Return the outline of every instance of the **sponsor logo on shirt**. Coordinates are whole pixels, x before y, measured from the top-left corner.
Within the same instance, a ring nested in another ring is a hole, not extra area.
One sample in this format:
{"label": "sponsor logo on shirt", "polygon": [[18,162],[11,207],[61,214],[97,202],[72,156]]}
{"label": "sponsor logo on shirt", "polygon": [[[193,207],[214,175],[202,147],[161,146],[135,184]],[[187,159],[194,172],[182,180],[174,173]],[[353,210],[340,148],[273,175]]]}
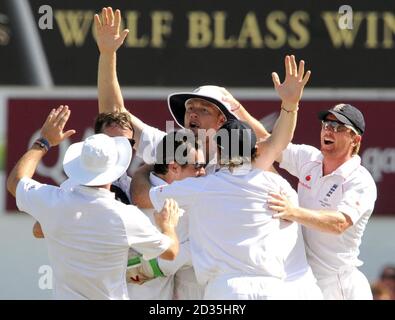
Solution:
{"label": "sponsor logo on shirt", "polygon": [[304,187],[310,190],[311,190],[311,186],[310,186],[302,181],[300,180],[299,179],[299,184]]}
{"label": "sponsor logo on shirt", "polygon": [[331,205],[327,202],[331,199],[330,198],[335,191],[338,187],[337,183],[336,185],[335,183],[329,190],[326,194],[323,200],[320,200],[321,205],[324,207],[327,207]]}
{"label": "sponsor logo on shirt", "polygon": [[27,191],[29,191],[33,189],[37,189],[37,185],[33,184],[31,184],[27,187]]}

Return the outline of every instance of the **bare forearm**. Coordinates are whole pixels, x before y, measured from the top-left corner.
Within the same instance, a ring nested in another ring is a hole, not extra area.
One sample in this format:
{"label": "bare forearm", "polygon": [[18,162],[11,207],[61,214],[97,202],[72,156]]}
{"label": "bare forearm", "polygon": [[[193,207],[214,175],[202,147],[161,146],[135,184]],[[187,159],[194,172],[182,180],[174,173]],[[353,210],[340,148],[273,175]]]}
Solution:
{"label": "bare forearm", "polygon": [[342,213],[341,212],[325,210],[311,210],[303,208],[298,207],[293,209],[293,212],[291,220],[295,221],[307,227],[315,229],[320,231],[329,233],[340,234],[344,232],[352,223],[350,218]]}
{"label": "bare forearm", "polygon": [[104,53],[100,54],[99,60],[98,73],[98,89],[99,111],[100,113],[107,112],[122,111],[126,111],[124,107],[124,101],[122,95],[121,89],[118,80],[116,70],[116,52],[111,53]]}
{"label": "bare forearm", "polygon": [[177,256],[175,260],[170,262],[166,260],[162,259],[159,259],[158,262],[160,268],[165,275],[173,275],[179,270],[187,267],[191,267],[192,265],[190,250],[190,245],[189,241],[186,241],[182,243],[179,243],[179,251]]}
{"label": "bare forearm", "polygon": [[[296,125],[296,119],[297,117],[296,112],[288,112],[281,109],[280,115],[276,123],[271,136],[266,140],[262,142],[257,144],[258,148],[258,158],[254,161],[254,166],[262,170],[271,170],[273,163],[280,157],[282,152],[287,146],[292,139],[293,135]],[[296,106],[295,109],[286,109],[289,110],[296,110]],[[289,105],[288,108],[292,108]]]}
{"label": "bare forearm", "polygon": [[35,145],[31,149],[27,151],[17,163],[11,172],[7,180],[7,188],[10,193],[15,197],[16,193],[16,188],[18,183],[21,178],[25,177],[30,178],[33,176],[38,164],[46,152],[45,150]]}
{"label": "bare forearm", "polygon": [[152,166],[148,165],[143,165],[140,169],[136,171],[133,177],[131,185],[131,196],[133,204],[134,204],[140,208],[145,209],[149,208],[153,208],[149,195],[149,192],[152,186],[149,180],[149,175],[152,170]]}
{"label": "bare forearm", "polygon": [[246,122],[252,127],[254,131],[257,136],[258,140],[266,140],[270,135],[270,134],[265,128],[260,121],[259,121],[255,118],[240,104],[240,106],[235,113],[240,119]]}
{"label": "bare forearm", "polygon": [[272,135],[270,137],[270,146],[273,150],[276,155],[282,152],[292,140],[296,126],[297,120],[297,110],[298,106],[294,104],[295,105],[285,104],[283,102],[280,114],[273,129]]}
{"label": "bare forearm", "polygon": [[169,237],[172,241],[172,242],[168,249],[160,255],[160,259],[161,258],[165,260],[174,260],[177,255],[179,251],[179,243],[177,235],[174,228],[162,228],[162,233]]}

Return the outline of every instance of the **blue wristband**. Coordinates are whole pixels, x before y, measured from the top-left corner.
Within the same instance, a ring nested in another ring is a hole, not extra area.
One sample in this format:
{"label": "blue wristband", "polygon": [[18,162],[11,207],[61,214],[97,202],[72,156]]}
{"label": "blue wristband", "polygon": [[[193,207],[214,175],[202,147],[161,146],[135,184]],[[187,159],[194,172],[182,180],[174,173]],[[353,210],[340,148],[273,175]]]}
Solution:
{"label": "blue wristband", "polygon": [[40,146],[40,148],[42,148],[46,149],[47,152],[50,149],[50,145],[48,141],[47,139],[46,141],[46,139],[42,137],[40,138],[35,141],[35,145],[36,144]]}

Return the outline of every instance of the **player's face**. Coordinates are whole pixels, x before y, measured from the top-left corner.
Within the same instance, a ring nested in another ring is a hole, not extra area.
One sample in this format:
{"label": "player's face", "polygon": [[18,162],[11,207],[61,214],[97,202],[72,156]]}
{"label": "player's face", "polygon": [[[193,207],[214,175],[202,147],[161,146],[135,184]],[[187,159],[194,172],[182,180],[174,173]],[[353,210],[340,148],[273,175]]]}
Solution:
{"label": "player's face", "polygon": [[225,117],[214,104],[205,100],[197,98],[192,98],[194,99],[189,99],[186,103],[186,109],[184,122],[185,124],[185,128],[191,129],[196,135],[199,128],[207,130],[210,129],[218,130],[226,120]]}
{"label": "player's face", "polygon": [[120,126],[114,123],[111,124],[107,126],[103,129],[103,133],[111,137],[114,137],[123,136],[129,139],[132,139],[133,137],[133,132],[132,130],[127,128],[123,128]]}
{"label": "player's face", "polygon": [[188,164],[185,165],[180,168],[180,172],[177,178],[177,180],[181,180],[186,178],[189,177],[197,177],[205,175],[205,158],[203,153],[202,150],[191,149],[188,156]]}
{"label": "player's face", "polygon": [[323,122],[321,132],[321,150],[324,156],[329,156],[333,157],[346,158],[350,156],[355,145],[355,142],[359,139],[357,134],[351,129],[347,127],[340,123],[334,115],[330,114],[326,118]]}

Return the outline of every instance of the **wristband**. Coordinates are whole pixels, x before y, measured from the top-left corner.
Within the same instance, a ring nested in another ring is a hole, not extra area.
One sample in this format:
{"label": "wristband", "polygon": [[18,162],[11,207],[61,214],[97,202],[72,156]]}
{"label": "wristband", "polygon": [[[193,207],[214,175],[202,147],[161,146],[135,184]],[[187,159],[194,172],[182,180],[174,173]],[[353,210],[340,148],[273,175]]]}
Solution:
{"label": "wristband", "polygon": [[238,103],[238,104],[237,108],[236,108],[230,111],[234,112],[240,109],[241,107],[241,103]]}
{"label": "wristband", "polygon": [[295,110],[288,110],[283,107],[281,107],[281,109],[288,113],[296,113],[299,109],[300,108],[296,108]]}
{"label": "wristband", "polygon": [[47,141],[46,139],[42,137],[38,139],[33,143],[39,146],[41,148],[46,150],[47,152],[50,148],[50,145],[48,141],[48,139]]}
{"label": "wristband", "polygon": [[154,258],[154,259],[149,260],[149,263],[151,267],[154,274],[154,278],[159,277],[164,277],[164,275],[159,266],[158,261],[158,260]]}

